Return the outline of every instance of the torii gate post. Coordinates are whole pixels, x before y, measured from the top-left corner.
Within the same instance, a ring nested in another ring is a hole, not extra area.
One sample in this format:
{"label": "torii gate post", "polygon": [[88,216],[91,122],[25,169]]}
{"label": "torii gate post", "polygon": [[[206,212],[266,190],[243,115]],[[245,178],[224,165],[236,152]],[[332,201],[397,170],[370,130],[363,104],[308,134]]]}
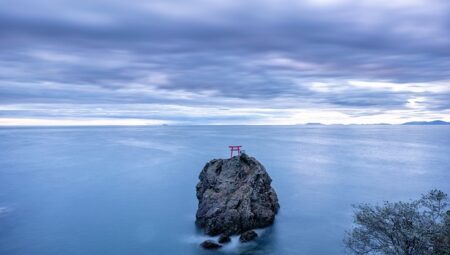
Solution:
{"label": "torii gate post", "polygon": [[233,152],[236,151],[237,151],[238,155],[240,155],[241,151],[240,153],[240,148],[243,146],[229,146],[230,150],[230,158],[233,157]]}

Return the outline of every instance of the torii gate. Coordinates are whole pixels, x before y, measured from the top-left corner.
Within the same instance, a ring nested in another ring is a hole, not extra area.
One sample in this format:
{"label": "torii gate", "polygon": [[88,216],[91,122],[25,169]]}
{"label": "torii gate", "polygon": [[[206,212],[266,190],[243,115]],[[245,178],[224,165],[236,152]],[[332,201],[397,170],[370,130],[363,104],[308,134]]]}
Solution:
{"label": "torii gate", "polygon": [[233,152],[236,151],[237,151],[238,155],[240,155],[241,151],[240,153],[240,148],[243,146],[229,146],[230,150],[230,158],[233,157]]}

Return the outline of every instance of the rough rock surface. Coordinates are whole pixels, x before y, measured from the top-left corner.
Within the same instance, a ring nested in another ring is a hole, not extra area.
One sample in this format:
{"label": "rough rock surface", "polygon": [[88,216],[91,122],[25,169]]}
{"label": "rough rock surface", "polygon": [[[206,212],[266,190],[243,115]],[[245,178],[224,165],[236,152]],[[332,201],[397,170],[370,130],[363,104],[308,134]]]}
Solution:
{"label": "rough rock surface", "polygon": [[207,240],[205,241],[200,244],[203,248],[208,249],[217,249],[222,247],[222,245],[218,244],[211,240]]}
{"label": "rough rock surface", "polygon": [[240,238],[238,239],[242,242],[248,242],[253,240],[257,238],[258,236],[256,232],[252,230],[248,230],[250,231],[247,231],[241,234]]}
{"label": "rough rock surface", "polygon": [[259,163],[256,159],[244,154],[227,159],[214,159],[207,163],[201,172],[199,177],[200,181],[196,187],[196,194],[199,201],[198,209],[196,215],[196,222],[208,235],[228,234],[226,235],[240,234],[251,229],[265,227],[273,223],[276,214],[279,208],[277,196],[274,190],[271,186],[271,179],[267,173],[263,165]]}
{"label": "rough rock surface", "polygon": [[219,243],[223,244],[225,243],[229,243],[231,240],[231,238],[227,235],[224,234],[220,235],[220,236],[218,240]]}

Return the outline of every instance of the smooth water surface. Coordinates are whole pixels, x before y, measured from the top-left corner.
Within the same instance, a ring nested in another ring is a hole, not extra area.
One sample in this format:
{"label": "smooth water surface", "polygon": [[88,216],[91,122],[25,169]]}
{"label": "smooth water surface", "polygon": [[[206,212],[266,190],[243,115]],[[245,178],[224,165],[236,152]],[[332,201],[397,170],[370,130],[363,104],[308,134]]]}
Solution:
{"label": "smooth water surface", "polygon": [[[163,126],[159,127],[75,127],[53,128],[0,128],[0,255],[105,254],[201,254],[343,254],[342,238],[352,223],[352,204],[365,202],[372,203],[413,199],[433,188],[438,188],[450,194],[450,126],[192,126],[188,127]],[[199,173],[209,159],[229,156],[228,145],[243,145],[246,152],[264,164],[273,180],[272,184],[278,193],[281,207],[274,226],[259,231],[260,237],[257,242],[245,245],[239,244],[236,239],[218,252],[203,251],[198,244],[207,238],[194,225],[197,204],[195,189]]]}

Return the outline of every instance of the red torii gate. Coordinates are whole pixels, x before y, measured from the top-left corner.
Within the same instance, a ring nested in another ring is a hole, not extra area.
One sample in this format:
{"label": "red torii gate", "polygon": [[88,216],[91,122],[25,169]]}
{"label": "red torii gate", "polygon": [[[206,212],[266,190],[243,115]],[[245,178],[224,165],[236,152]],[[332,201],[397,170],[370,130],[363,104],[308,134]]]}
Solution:
{"label": "red torii gate", "polygon": [[233,157],[233,152],[236,151],[237,151],[238,155],[240,155],[241,151],[240,153],[240,148],[243,146],[229,146],[230,150],[230,158]]}

